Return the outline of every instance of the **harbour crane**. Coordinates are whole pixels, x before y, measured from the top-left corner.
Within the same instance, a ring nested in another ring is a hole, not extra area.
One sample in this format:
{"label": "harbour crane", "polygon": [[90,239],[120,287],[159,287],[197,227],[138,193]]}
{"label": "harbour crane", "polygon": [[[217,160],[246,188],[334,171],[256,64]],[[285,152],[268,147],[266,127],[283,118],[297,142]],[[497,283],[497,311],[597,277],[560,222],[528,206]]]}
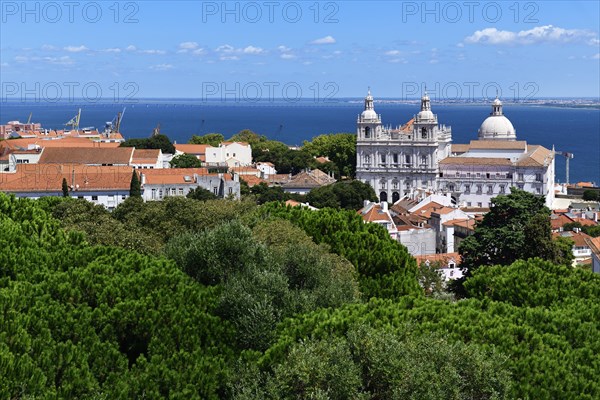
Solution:
{"label": "harbour crane", "polygon": [[27,122],[27,126],[28,125],[31,123],[32,115],[32,111],[29,115]]}
{"label": "harbour crane", "polygon": [[574,154],[569,152],[557,151],[554,152],[565,157],[566,161],[566,182],[565,182],[568,186],[569,182],[569,161],[574,158]]}
{"label": "harbour crane", "polygon": [[72,130],[79,130],[79,125],[81,113],[81,107],[78,111],[77,115],[70,120],[66,123],[65,122],[65,126],[71,126]]}
{"label": "harbour crane", "polygon": [[155,129],[154,127],[153,133],[152,131],[151,137],[154,137],[160,135],[160,130],[161,126],[159,122],[156,127]]}

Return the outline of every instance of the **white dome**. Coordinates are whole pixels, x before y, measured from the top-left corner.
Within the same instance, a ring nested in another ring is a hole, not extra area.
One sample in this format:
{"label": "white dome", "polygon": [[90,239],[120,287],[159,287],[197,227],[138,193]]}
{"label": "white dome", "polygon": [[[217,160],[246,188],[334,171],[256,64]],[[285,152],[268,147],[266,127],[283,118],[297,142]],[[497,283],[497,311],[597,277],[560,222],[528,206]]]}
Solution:
{"label": "white dome", "polygon": [[432,120],[434,119],[434,115],[432,111],[428,110],[421,110],[417,115],[418,119],[421,120]]}
{"label": "white dome", "polygon": [[361,118],[365,120],[375,120],[378,118],[376,112],[372,109],[367,109],[363,111],[361,115]]}
{"label": "white dome", "polygon": [[487,118],[486,118],[479,129],[479,140],[516,140],[516,135],[515,130],[510,120],[503,115],[491,115]]}

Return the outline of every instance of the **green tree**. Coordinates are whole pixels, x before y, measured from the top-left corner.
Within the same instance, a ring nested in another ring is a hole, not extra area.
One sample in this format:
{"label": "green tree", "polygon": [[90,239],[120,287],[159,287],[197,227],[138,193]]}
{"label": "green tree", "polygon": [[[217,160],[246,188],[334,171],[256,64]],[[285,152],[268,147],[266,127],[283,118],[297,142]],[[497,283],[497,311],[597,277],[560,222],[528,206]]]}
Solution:
{"label": "green tree", "polygon": [[181,154],[174,157],[170,162],[171,168],[198,168],[202,166],[201,161],[195,156],[191,154]]}
{"label": "green tree", "polygon": [[594,190],[588,189],[583,192],[583,200],[590,201],[596,201],[600,199],[600,193],[598,190]]}
{"label": "green tree", "polygon": [[224,136],[219,133],[209,133],[202,136],[193,135],[189,141],[190,144],[207,144],[213,147],[218,147],[220,143],[224,142],[225,140]]}
{"label": "green tree", "polygon": [[312,205],[318,208],[330,207],[337,208],[342,208],[352,210],[357,210],[363,207],[364,200],[377,201],[377,197],[373,189],[370,185],[357,180],[350,181],[340,181],[333,184],[311,190],[306,197],[307,201]]}
{"label": "green tree", "polygon": [[513,188],[510,195],[501,195],[494,198],[492,208],[477,225],[474,234],[463,240],[459,246],[459,252],[462,258],[461,266],[467,269],[467,275],[482,265],[508,265],[519,259],[538,257],[559,263],[566,263],[570,261],[557,246],[556,242],[552,240],[550,225],[550,211],[544,204],[544,197],[531,194],[522,190]]}
{"label": "green tree", "polygon": [[242,142],[249,143],[253,147],[256,143],[267,141],[266,136],[258,134],[248,129],[244,129],[231,137],[228,141],[238,142]]}
{"label": "green tree", "polygon": [[328,157],[335,166],[336,175],[339,177],[341,176],[354,177],[356,168],[356,135],[349,133],[332,134],[322,135],[315,137],[310,141],[305,141],[303,147],[310,155],[315,157],[324,156]]}
{"label": "green tree", "polygon": [[213,200],[217,199],[218,197],[208,190],[201,187],[196,187],[198,188],[193,189],[189,192],[188,193],[186,197],[191,199],[198,200],[202,201]]}
{"label": "green tree", "polygon": [[137,173],[134,169],[132,176],[130,184],[130,194],[129,192],[130,197],[140,197],[142,196],[141,189],[141,184]]}
{"label": "green tree", "polygon": [[442,294],[443,293],[444,285],[443,279],[440,270],[441,266],[441,262],[437,261],[432,263],[421,262],[419,266],[418,273],[418,280],[426,295],[430,296]]}
{"label": "green tree", "polygon": [[168,137],[168,136],[161,134],[147,138],[139,138],[129,139],[124,142],[120,144],[120,147],[134,147],[140,149],[160,149],[164,153],[171,154],[175,154],[175,148]]}
{"label": "green tree", "polygon": [[63,197],[69,197],[69,189],[68,184],[66,178],[63,178],[62,183],[62,193]]}
{"label": "green tree", "polygon": [[565,223],[563,226],[563,230],[566,231],[572,231],[576,228],[580,229],[580,231],[583,227],[581,223],[576,221],[577,222]]}

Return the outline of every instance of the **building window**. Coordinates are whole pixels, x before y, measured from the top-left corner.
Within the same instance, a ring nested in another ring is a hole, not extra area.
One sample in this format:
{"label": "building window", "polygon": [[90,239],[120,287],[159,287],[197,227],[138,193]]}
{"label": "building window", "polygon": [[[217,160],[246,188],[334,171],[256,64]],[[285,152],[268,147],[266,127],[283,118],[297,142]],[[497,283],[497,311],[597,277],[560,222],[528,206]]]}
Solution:
{"label": "building window", "polygon": [[519,181],[523,181],[524,179],[524,174],[522,173],[518,173],[518,179]]}
{"label": "building window", "polygon": [[392,182],[392,187],[393,189],[397,189],[398,187],[398,182],[395,178]]}
{"label": "building window", "polygon": [[126,199],[126,195],[122,195],[122,200],[125,200]]}
{"label": "building window", "polygon": [[469,184],[467,184],[465,185],[465,189],[464,193],[466,194],[470,194],[470,190],[471,188]]}
{"label": "building window", "polygon": [[467,207],[471,207],[472,203],[470,202],[465,203],[467,204]]}
{"label": "building window", "polygon": [[370,127],[365,127],[364,132],[365,139],[366,138],[370,138],[370,135],[371,131]]}
{"label": "building window", "polygon": [[422,139],[427,139],[427,130],[424,126],[421,131],[421,135]]}
{"label": "building window", "polygon": [[163,197],[163,190],[161,189],[159,189],[159,199],[162,199]]}
{"label": "building window", "polygon": [[92,195],[94,196],[91,196],[92,201],[98,201],[98,196],[96,195]]}
{"label": "building window", "polygon": [[371,164],[371,160],[370,155],[365,155],[364,158],[364,162],[366,165],[370,165]]}
{"label": "building window", "polygon": [[156,189],[152,189],[151,195],[151,199],[154,199],[152,200],[156,199]]}
{"label": "building window", "polygon": [[455,188],[454,184],[448,184],[448,191],[449,191],[453,192],[455,189]]}
{"label": "building window", "polygon": [[457,170],[456,175],[457,178],[460,177],[460,172],[458,171]]}
{"label": "building window", "polygon": [[381,189],[385,189],[386,187],[386,181],[385,179],[381,179],[380,182],[380,187]]}
{"label": "building window", "polygon": [[405,163],[409,165],[411,164],[411,155],[406,155],[405,158]]}
{"label": "building window", "polygon": [[477,172],[476,175],[477,178],[480,178],[481,177],[481,173]]}
{"label": "building window", "polygon": [[480,202],[478,202],[477,205],[480,209],[481,208],[483,207],[483,204]]}
{"label": "building window", "polygon": [[422,155],[421,158],[421,164],[423,165],[427,165],[427,157],[426,155]]}
{"label": "building window", "polygon": [[499,179],[500,177],[500,173],[496,173],[496,179]]}
{"label": "building window", "polygon": [[214,195],[218,196],[218,187],[213,187],[213,191]]}
{"label": "building window", "polygon": [[538,186],[538,188],[536,188],[536,192],[537,194],[541,194],[541,190]]}
{"label": "building window", "polygon": [[480,185],[477,185],[477,194],[482,194],[482,185],[478,184]]}
{"label": "building window", "polygon": [[386,163],[386,156],[385,154],[381,154],[381,163],[384,164]]}
{"label": "building window", "polygon": [[171,188],[171,195],[175,196],[176,194],[176,188]]}
{"label": "building window", "polygon": [[487,188],[487,194],[493,194],[493,187],[492,185],[488,185]]}
{"label": "building window", "polygon": [[540,173],[536,173],[536,181],[538,182],[542,182],[542,174]]}
{"label": "building window", "polygon": [[179,195],[182,196],[183,196],[184,192],[183,188],[179,188]]}
{"label": "building window", "polygon": [[228,194],[231,195],[233,194],[233,190],[230,186],[228,189]]}
{"label": "building window", "polygon": [[505,185],[500,185],[500,194],[505,194],[506,190],[505,192]]}
{"label": "building window", "polygon": [[471,177],[471,173],[469,172],[468,171],[466,175],[468,179],[469,178]]}
{"label": "building window", "polygon": [[524,188],[524,184],[517,184],[518,189],[523,190]]}
{"label": "building window", "polygon": [[394,164],[398,164],[398,154],[396,153],[394,154],[393,155],[393,162]]}

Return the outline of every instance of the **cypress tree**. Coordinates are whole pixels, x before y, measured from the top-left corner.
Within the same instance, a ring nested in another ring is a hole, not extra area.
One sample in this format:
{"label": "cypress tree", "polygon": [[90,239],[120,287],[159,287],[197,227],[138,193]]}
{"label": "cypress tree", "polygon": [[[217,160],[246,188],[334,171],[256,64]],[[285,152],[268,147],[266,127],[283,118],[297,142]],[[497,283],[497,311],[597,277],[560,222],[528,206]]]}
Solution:
{"label": "cypress tree", "polygon": [[63,197],[69,197],[69,189],[66,178],[63,178],[62,183],[62,191]]}
{"label": "cypress tree", "polygon": [[130,186],[130,197],[140,197],[142,196],[141,191],[141,186],[140,181],[137,174],[135,170],[134,170],[132,174],[132,176]]}

